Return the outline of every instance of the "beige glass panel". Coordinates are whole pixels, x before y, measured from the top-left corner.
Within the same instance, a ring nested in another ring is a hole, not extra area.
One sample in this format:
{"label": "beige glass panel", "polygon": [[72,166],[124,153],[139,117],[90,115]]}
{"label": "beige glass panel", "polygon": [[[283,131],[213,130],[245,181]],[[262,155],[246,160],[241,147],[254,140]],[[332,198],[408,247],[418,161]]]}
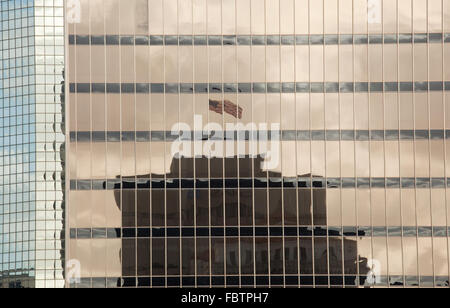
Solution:
{"label": "beige glass panel", "polygon": [[80,131],[89,131],[91,128],[91,109],[90,96],[86,94],[79,94],[77,95],[76,104],[77,126],[77,130]]}
{"label": "beige glass panel", "polygon": [[112,34],[117,35],[119,32],[119,27],[120,23],[118,22],[120,13],[119,14],[120,10],[119,4],[120,0],[113,0],[109,1],[103,1],[104,9],[106,13],[105,14],[105,26],[106,34]]}
{"label": "beige glass panel", "polygon": [[107,226],[107,220],[106,203],[105,192],[103,191],[93,191],[91,192],[92,200],[92,208],[91,215],[92,227],[103,227]]}
{"label": "beige glass panel", "polygon": [[402,225],[401,214],[400,192],[399,189],[387,189],[386,192],[386,214],[387,218],[386,225],[389,226],[395,226],[397,227]]}
{"label": "beige glass panel", "polygon": [[78,143],[77,146],[77,153],[76,157],[81,163],[77,164],[77,175],[78,179],[90,179],[91,177],[91,144],[89,143]]}
{"label": "beige glass panel", "polygon": [[222,30],[223,34],[228,35],[235,35],[236,33],[236,16],[237,12],[236,8],[237,4],[238,1],[232,0],[222,0]]}
{"label": "beige glass panel", "polygon": [[371,45],[373,44],[369,45],[369,53],[368,57],[369,61],[369,77],[371,82],[383,81],[383,46],[381,45]]}
{"label": "beige glass panel", "polygon": [[367,31],[368,26],[367,13],[368,12],[367,5],[367,1],[365,0],[356,0],[353,2],[354,12],[354,16],[353,20],[354,24],[354,29],[355,33],[359,33],[366,34],[368,30]]}
{"label": "beige glass panel", "polygon": [[70,156],[69,165],[69,174],[71,179],[76,179],[77,177],[77,158],[76,160],[77,154],[76,143],[70,143],[70,149],[69,158]]}
{"label": "beige glass panel", "polygon": [[388,255],[389,275],[392,276],[403,276],[403,258],[402,243],[402,239],[398,237],[389,237],[388,240],[388,244],[387,249]]}
{"label": "beige glass panel", "polygon": [[371,213],[370,194],[370,190],[366,189],[357,189],[356,192],[357,215],[357,224],[361,226],[371,226]]}
{"label": "beige glass panel", "polygon": [[209,55],[207,47],[200,46],[202,47],[199,47],[195,48],[194,55],[194,82],[198,83],[207,82],[208,82],[208,55]]}
{"label": "beige glass panel", "polygon": [[236,9],[237,30],[237,34],[247,34],[245,35],[251,34],[251,4],[251,0],[244,0],[240,1],[235,1]]}
{"label": "beige glass panel", "polygon": [[106,249],[107,251],[107,257],[105,262],[106,266],[106,276],[109,277],[119,277],[122,275],[121,256],[121,250],[122,246],[120,238],[116,240],[108,240]]}
{"label": "beige glass panel", "polygon": [[90,19],[90,4],[88,0],[81,0],[80,3],[80,7],[82,14],[80,14],[80,22],[76,24],[76,33],[79,34],[87,34],[89,33]]}
{"label": "beige glass panel", "polygon": [[136,143],[136,172],[138,176],[144,176],[150,175],[151,171],[150,161],[151,145],[147,143]]}
{"label": "beige glass panel", "polygon": [[134,22],[129,22],[135,20],[135,8],[136,0],[130,1],[119,1],[119,9],[120,15],[119,19],[120,25],[120,32],[118,32],[122,35],[128,35],[134,33],[135,29],[134,24]]}
{"label": "beige glass panel", "polygon": [[383,189],[372,189],[371,193],[372,223],[373,226],[379,226],[381,227],[386,226],[386,201],[385,190]]}
{"label": "beige glass panel", "polygon": [[[149,24],[150,34],[160,34],[160,35],[164,33],[163,16],[164,16],[163,11],[163,0],[149,0],[148,9],[149,7]],[[189,2],[187,1],[182,1],[185,2]]]}
{"label": "beige glass panel", "polygon": [[280,48],[281,62],[280,60],[281,68],[281,81],[284,82],[291,82],[295,80],[295,48],[290,46],[283,46]]}
{"label": "beige glass panel", "polygon": [[340,94],[340,103],[339,101],[340,109],[340,128],[344,130],[349,130],[347,129],[353,130],[354,128],[355,121],[354,112],[354,98],[353,94]]}
{"label": "beige glass panel", "polygon": [[415,165],[416,169],[415,173],[417,177],[429,177],[430,175],[430,166],[429,145],[429,141],[423,140],[416,140],[415,145]]}
{"label": "beige glass panel", "polygon": [[96,257],[91,258],[90,262],[91,270],[91,277],[106,277],[106,265],[105,261],[107,258],[107,249],[106,249],[108,241],[103,239],[98,239],[94,240],[91,240],[91,248],[92,256]]}
{"label": "beige glass panel", "polygon": [[409,82],[413,80],[412,76],[413,74],[413,53],[412,46],[409,44],[402,44],[398,46],[399,50],[399,78],[401,82]]}
{"label": "beige glass panel", "polygon": [[282,142],[283,147],[282,152],[283,156],[282,163],[283,170],[282,175],[284,177],[296,177],[297,175],[297,171],[296,173],[297,168],[296,155],[295,156],[296,150],[296,146],[295,142],[291,141],[287,142]]}
{"label": "beige glass panel", "polygon": [[433,177],[445,177],[445,171],[444,142],[441,140],[431,140],[430,143],[430,176]]}
{"label": "beige glass panel", "polygon": [[71,240],[76,243],[75,244],[74,256],[73,257],[80,262],[80,276],[85,278],[92,277],[91,273],[92,269],[91,263],[93,258],[92,254],[91,241],[89,240]]}
{"label": "beige glass panel", "polygon": [[309,130],[310,128],[310,98],[309,94],[297,94],[296,97],[296,107],[297,129],[300,130]]}
{"label": "beige glass panel", "polygon": [[177,15],[178,17],[178,1],[176,0],[163,0],[163,14],[164,20],[163,18],[164,26],[164,34],[171,35],[169,34],[174,34],[178,33],[178,21],[176,17]]}
{"label": "beige glass panel", "polygon": [[377,93],[371,93],[370,96],[370,129],[375,130],[383,130],[384,128],[385,121],[384,120],[384,107],[383,94]]}
{"label": "beige glass panel", "polygon": [[368,52],[368,46],[366,45],[354,45],[354,57],[353,61],[354,65],[354,76],[355,82],[367,82],[369,77],[368,67],[369,63]]}
{"label": "beige glass panel", "polygon": [[255,0],[251,0],[251,26],[252,34],[256,35],[259,34],[265,34],[265,6],[263,1]]}
{"label": "beige glass panel", "polygon": [[357,205],[361,200],[360,196],[355,194],[355,189],[346,189],[341,191],[342,197],[342,224],[345,226],[355,226],[358,224],[357,209]]}
{"label": "beige glass panel", "polygon": [[325,142],[321,141],[312,141],[311,144],[312,167],[312,175],[317,176],[321,177],[325,176]]}
{"label": "beige glass panel", "polygon": [[446,197],[444,189],[432,189],[431,192],[431,218],[433,226],[446,226],[447,224],[447,215],[446,210],[447,212],[445,196]]}
{"label": "beige glass panel", "polygon": [[135,129],[136,122],[135,118],[136,116],[135,95],[133,94],[122,94],[121,97],[121,108],[122,130],[125,131],[134,131]]}
{"label": "beige glass panel", "polygon": [[354,77],[353,72],[354,68],[353,53],[353,46],[349,45],[340,45],[336,47],[338,48],[339,65],[338,69],[339,77],[339,81],[344,82],[352,82]]}
{"label": "beige glass panel", "polygon": [[121,172],[121,150],[120,143],[115,143],[109,142],[111,143],[107,143],[107,178],[112,179],[117,177]]}
{"label": "beige glass panel", "polygon": [[430,123],[430,129],[443,129],[445,128],[444,119],[445,121],[444,99],[444,94],[442,93],[429,93],[429,101]]}
{"label": "beige glass panel", "polygon": [[363,93],[355,93],[354,98],[354,109],[355,118],[355,129],[360,130],[365,130],[369,129],[369,102],[368,95]]}
{"label": "beige glass panel", "polygon": [[222,1],[220,0],[208,0],[207,3],[207,16],[208,20],[207,29],[208,34],[212,35],[213,34],[221,34],[222,32]]}
{"label": "beige glass panel", "polygon": [[400,177],[413,177],[415,176],[414,169],[415,171],[414,165],[415,167],[414,156],[414,146],[413,142],[409,141],[400,141]]}
{"label": "beige glass panel", "polygon": [[398,0],[398,12],[399,28],[399,32],[402,33],[411,33],[412,31],[412,0]]}
{"label": "beige glass panel", "polygon": [[370,143],[366,142],[357,141],[356,143],[355,141],[355,147],[356,169],[356,176],[359,177],[369,177],[370,175],[370,168],[367,168],[371,165],[369,164],[370,160],[370,151],[369,144]]}
{"label": "beige glass panel", "polygon": [[448,248],[448,239],[442,238],[434,238],[433,241],[433,257],[434,275],[437,276],[444,276],[444,277],[448,276],[449,271]]}
{"label": "beige glass panel", "polygon": [[149,51],[148,46],[136,46],[135,49],[135,68],[136,78],[135,78],[137,83],[147,83],[150,81],[149,76]]}
{"label": "beige glass panel", "polygon": [[165,98],[165,130],[167,131],[171,131],[174,126],[177,125],[177,127],[180,121],[179,116],[179,105],[180,107],[179,99],[178,95],[166,95]]}
{"label": "beige glass panel", "polygon": [[324,0],[320,0],[318,1],[309,1],[309,5],[310,31],[311,34],[320,34],[324,33],[324,27],[323,29],[324,21]]}
{"label": "beige glass panel", "polygon": [[[328,45],[324,47],[324,61],[325,77],[325,81],[335,82],[338,80],[340,67],[339,66],[339,53],[338,55],[339,50],[338,46]],[[345,61],[348,62],[350,61]]]}
{"label": "beige glass panel", "polygon": [[177,46],[165,46],[164,53],[165,58],[164,71],[165,75],[164,76],[165,80],[163,81],[171,83],[169,82],[175,83],[179,81],[179,63],[178,65],[179,57],[178,52],[179,50]]}
{"label": "beige glass panel", "polygon": [[417,239],[415,238],[405,238],[407,237],[403,238],[403,247],[404,269],[404,274],[407,276],[417,276],[418,274],[418,260]]}
{"label": "beige glass panel", "polygon": [[430,238],[419,238],[418,241],[418,249],[419,263],[418,261],[419,269],[419,275],[422,276],[433,276],[433,254],[432,239]]}
{"label": "beige glass panel", "polygon": [[75,192],[72,192],[73,197],[71,206],[76,207],[76,226],[79,228],[87,228],[91,227],[91,206],[92,202],[91,191],[79,191]]}
{"label": "beige glass panel", "polygon": [[419,1],[415,0],[413,1],[412,2],[412,7],[413,15],[412,13],[413,21],[413,29],[415,33],[426,33],[428,29],[427,28],[427,1]]}
{"label": "beige glass panel", "polygon": [[193,28],[193,5],[192,0],[187,0],[185,1],[178,1],[178,22],[179,28],[178,30],[180,35],[191,34],[192,34]]}
{"label": "beige glass panel", "polygon": [[425,60],[428,59],[428,45],[424,44],[417,44],[415,45],[414,46],[414,64],[413,62],[414,80],[417,81],[427,81],[428,79],[428,61]]}
{"label": "beige glass panel", "polygon": [[309,57],[310,51],[308,46],[303,46],[299,45],[295,47],[295,58],[296,79],[298,82],[302,82],[309,81],[310,79],[310,59]]}
{"label": "beige glass panel", "polygon": [[[102,142],[100,143],[92,143],[92,154],[93,154],[91,158],[92,160],[92,173],[91,178],[94,179],[105,179],[106,177],[106,144]],[[85,163],[81,161],[80,163]]]}
{"label": "beige glass panel", "polygon": [[384,79],[382,80],[391,81],[397,81],[398,79],[398,68],[399,64],[398,55],[398,46],[394,44],[393,45],[389,45],[385,44],[384,46],[383,44],[383,69]]}
{"label": "beige glass panel", "polygon": [[450,3],[446,0],[447,1],[443,1],[443,13],[444,23],[444,32],[449,32],[450,28]]}
{"label": "beige glass panel", "polygon": [[296,109],[297,107],[295,103],[295,95],[293,94],[282,94],[281,97],[281,128],[284,130],[296,130]]}
{"label": "beige glass panel", "polygon": [[330,142],[326,142],[326,172],[327,177],[340,177],[341,173],[340,166],[341,168],[340,155],[340,145],[338,141],[328,141]]}
{"label": "beige glass panel", "polygon": [[341,152],[341,157],[340,155],[341,163],[341,176],[344,177],[354,177],[355,175],[355,145],[353,141],[342,141],[340,146]]}
{"label": "beige glass panel", "polygon": [[[237,76],[238,58],[236,53],[237,51],[235,47],[228,46],[224,46],[221,51],[222,53],[222,61],[220,64],[223,69],[223,79],[226,82],[237,82],[236,77],[237,79]],[[222,76],[217,76],[217,81],[222,82]],[[216,74],[220,73],[222,70],[219,70]]]}
{"label": "beige glass panel", "polygon": [[150,79],[152,83],[163,83],[164,81],[164,65],[160,65],[165,62],[164,55],[164,47],[160,46],[151,46],[149,47],[150,53]]}
{"label": "beige glass panel", "polygon": [[222,47],[216,46],[211,46],[207,48],[207,50],[209,61],[207,64],[208,66],[208,71],[209,73],[208,78],[208,82],[213,83],[221,83],[223,78],[222,76],[223,72],[222,67],[225,65],[229,65],[229,63],[222,63],[222,58],[223,56],[222,51]]}
{"label": "beige glass panel", "polygon": [[372,243],[372,239],[370,238],[358,238],[357,243],[358,243],[357,247],[357,251],[359,256],[359,260],[364,262],[362,262],[359,266],[360,270],[360,272],[363,272],[368,271],[367,266],[367,262],[368,260],[372,260],[374,259],[373,254],[374,248],[373,250]]}
{"label": "beige glass panel", "polygon": [[293,34],[294,32],[295,9],[294,11],[295,4],[295,0],[279,0],[280,12],[280,16],[282,16],[282,18],[280,18],[280,33],[283,34]]}
{"label": "beige glass panel", "polygon": [[90,15],[90,23],[91,21],[90,33],[94,35],[96,34],[99,35],[103,35],[105,32],[105,12],[104,7],[103,0],[91,0],[93,1],[88,1],[90,5],[89,9]]}
{"label": "beige glass panel", "polygon": [[198,35],[201,34],[206,34],[207,32],[206,28],[207,24],[207,1],[205,0],[193,0],[193,16],[194,30],[194,34]]}
{"label": "beige glass panel", "polygon": [[397,18],[398,14],[397,9],[397,1],[382,0],[383,16],[383,24],[384,32],[387,33],[397,33],[397,29],[398,25]]}
{"label": "beige glass panel", "polygon": [[386,177],[399,177],[400,171],[399,145],[398,141],[385,141],[385,155],[386,173]]}
{"label": "beige glass panel", "polygon": [[443,52],[442,45],[440,44],[430,44],[428,45],[429,49],[429,80],[432,81],[442,81],[443,79]]}
{"label": "beige glass panel", "polygon": [[180,46],[179,49],[178,58],[180,78],[180,82],[185,83],[192,83],[194,77],[193,73],[194,63],[194,50],[192,47],[188,46]]}
{"label": "beige glass panel", "polygon": [[311,116],[310,114],[311,120],[311,129],[313,130],[317,130],[324,129],[325,125],[324,120],[325,122],[324,94],[311,94],[310,102]]}
{"label": "beige glass panel", "polygon": [[120,58],[120,49],[114,46],[106,46],[106,82],[109,83],[119,83],[121,80],[121,75],[120,70],[121,66],[117,63]]}
{"label": "beige glass panel", "polygon": [[69,204],[68,211],[68,215],[69,219],[68,220],[69,224],[69,228],[76,228],[77,226],[77,206],[76,206],[79,201],[79,195],[77,191],[70,191],[69,193],[68,200]]}
{"label": "beige glass panel", "polygon": [[409,130],[414,129],[414,113],[413,94],[409,93],[401,93],[400,96],[400,129],[406,130],[409,129]]}
{"label": "beige glass panel", "polygon": [[370,143],[370,166],[371,172],[370,176],[373,177],[384,177],[385,175],[385,156],[384,143],[380,141],[373,141],[371,142]]}
{"label": "beige glass panel", "polygon": [[313,82],[323,82],[324,80],[324,46],[310,46],[310,58],[309,56],[310,62],[310,66],[309,77],[312,83]]}
{"label": "beige glass panel", "polygon": [[298,168],[297,172],[299,176],[305,175],[309,176],[311,173],[311,146],[310,142],[306,142],[301,141],[297,142],[297,168]]}
{"label": "beige glass panel", "polygon": [[428,189],[420,189],[416,190],[416,202],[417,220],[417,224],[420,226],[430,226],[432,225],[431,220],[431,215],[430,194],[430,190]]}
{"label": "beige glass panel", "polygon": [[122,166],[121,175],[124,176],[135,176],[136,174],[136,159],[135,148],[135,144],[130,142],[123,142],[122,145],[122,161],[121,159]]}
{"label": "beige glass panel", "polygon": [[382,267],[377,269],[380,270],[380,274],[383,276],[387,276],[389,267],[387,257],[388,259],[387,248],[387,242],[386,238],[373,238],[373,256],[374,260],[376,260],[381,264],[377,265]]}
{"label": "beige glass panel", "polygon": [[415,194],[414,190],[408,189],[404,189],[402,190],[401,191],[401,202],[402,212],[403,226],[417,226],[416,217],[416,207]]}
{"label": "beige glass panel", "polygon": [[149,131],[150,129],[150,118],[151,120],[150,109],[149,96],[147,95],[136,95],[136,130],[139,131]]}
{"label": "beige glass panel", "polygon": [[384,123],[385,129],[398,129],[399,127],[399,109],[398,94],[394,93],[385,93],[384,96]]}
{"label": "beige glass panel", "polygon": [[251,75],[253,66],[252,65],[252,60],[251,58],[252,54],[252,50],[250,47],[246,46],[238,46],[236,47],[237,57],[237,63],[238,81],[241,82],[252,82],[252,78]]}
{"label": "beige glass panel", "polygon": [[106,227],[109,228],[121,228],[122,226],[122,215],[121,210],[118,204],[117,205],[116,195],[115,197],[116,192],[114,191],[105,191],[104,194],[105,203],[106,215]]}

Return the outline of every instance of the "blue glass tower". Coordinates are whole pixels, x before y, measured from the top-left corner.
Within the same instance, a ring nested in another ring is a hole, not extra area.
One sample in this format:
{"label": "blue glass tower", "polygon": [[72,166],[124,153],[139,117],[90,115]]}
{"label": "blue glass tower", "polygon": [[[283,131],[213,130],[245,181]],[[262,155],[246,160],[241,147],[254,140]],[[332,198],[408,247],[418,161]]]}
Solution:
{"label": "blue glass tower", "polygon": [[60,154],[64,144],[64,137],[61,126],[62,121],[61,88],[63,81],[64,47],[63,0],[1,0],[0,27],[1,42],[0,53],[0,243],[0,287],[57,287],[63,285],[63,244],[61,240],[63,229],[63,165]]}

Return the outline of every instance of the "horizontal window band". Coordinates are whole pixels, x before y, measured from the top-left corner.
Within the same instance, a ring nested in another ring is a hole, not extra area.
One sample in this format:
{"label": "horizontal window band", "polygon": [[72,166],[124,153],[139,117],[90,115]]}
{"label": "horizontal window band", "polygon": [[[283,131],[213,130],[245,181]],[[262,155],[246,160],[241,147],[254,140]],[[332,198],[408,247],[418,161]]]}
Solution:
{"label": "horizontal window band", "polygon": [[[221,287],[226,286],[234,286],[251,287],[256,285],[260,287],[275,286],[303,286],[307,287],[316,286],[342,286],[355,287],[367,285],[367,276],[347,275],[271,275],[243,275],[238,276],[232,275],[219,275],[205,276],[201,275],[195,276],[190,275],[176,276],[145,276],[116,278],[96,277],[82,278],[78,280],[74,280],[69,283],[71,288],[101,288],[156,287],[176,287],[180,286],[187,287],[204,286],[202,287],[215,286]],[[448,287],[450,280],[449,276],[379,276],[376,286],[389,286],[398,287],[407,286],[412,287],[425,286]],[[311,263],[307,267],[312,269]]]}
{"label": "horizontal window band", "polygon": [[82,93],[135,94],[207,94],[236,93],[258,93],[262,94],[269,93],[275,94],[286,93],[362,93],[425,92],[450,91],[450,81],[422,81],[420,82],[312,82],[286,82],[282,83],[278,82],[260,83],[106,83],[70,83],[69,86],[70,93]]}
{"label": "horizontal window band", "polygon": [[281,131],[219,131],[209,134],[204,132],[188,131],[180,133],[174,133],[170,131],[107,131],[70,132],[70,142],[155,142],[192,141],[269,141],[273,140],[290,141],[382,141],[409,140],[437,140],[450,139],[450,130],[310,130],[285,130]]}
{"label": "horizontal window band", "polygon": [[181,238],[204,237],[308,237],[395,237],[446,238],[450,236],[450,227],[441,226],[429,227],[420,226],[416,227],[395,226],[391,227],[357,227],[353,226],[335,227],[331,226],[327,227],[295,226],[283,227],[279,226],[259,227],[185,227],[179,228],[175,227],[147,228],[74,228],[70,229],[70,239],[116,239],[120,238],[124,239],[129,238]]}
{"label": "horizontal window band", "polygon": [[170,189],[170,190],[189,189],[254,189],[280,188],[289,189],[367,189],[405,189],[450,188],[450,178],[341,178],[320,178],[301,177],[297,178],[247,178],[195,179],[149,179],[145,178],[131,179],[130,178],[102,180],[70,180],[70,189],[73,191],[81,191],[124,190],[147,190],[151,189],[155,190]]}
{"label": "horizontal window band", "polygon": [[273,46],[282,45],[287,46],[300,45],[354,45],[377,44],[403,44],[446,43],[450,43],[450,33],[403,33],[399,34],[343,34],[339,35],[335,34],[291,35],[187,35],[156,35],[144,36],[122,35],[69,35],[69,45],[98,45],[147,46],[236,46]]}

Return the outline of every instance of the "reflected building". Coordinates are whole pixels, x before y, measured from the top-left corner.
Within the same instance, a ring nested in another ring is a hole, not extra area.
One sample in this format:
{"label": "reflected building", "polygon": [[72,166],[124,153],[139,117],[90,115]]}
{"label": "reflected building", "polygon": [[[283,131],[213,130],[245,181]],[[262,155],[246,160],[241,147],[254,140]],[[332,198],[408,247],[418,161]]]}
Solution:
{"label": "reflected building", "polygon": [[449,272],[448,137],[449,69],[445,63],[450,54],[450,21],[448,0],[343,0],[339,1],[283,0],[80,0],[66,26],[67,75],[66,94],[67,178],[66,261],[73,266],[66,276],[66,287],[449,287]]}
{"label": "reflected building", "polygon": [[0,1],[0,31],[1,37],[0,60],[0,288],[64,287],[63,261],[64,257],[64,187],[63,183],[64,173],[63,165],[65,132],[63,127],[64,77],[64,9],[62,0],[42,1],[5,1]]}

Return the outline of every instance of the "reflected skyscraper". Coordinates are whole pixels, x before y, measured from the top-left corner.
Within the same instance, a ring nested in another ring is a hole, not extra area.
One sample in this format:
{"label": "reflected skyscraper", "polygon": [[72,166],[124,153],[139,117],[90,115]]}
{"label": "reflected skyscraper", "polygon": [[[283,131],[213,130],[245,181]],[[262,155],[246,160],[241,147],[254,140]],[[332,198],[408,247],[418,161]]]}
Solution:
{"label": "reflected skyscraper", "polygon": [[72,265],[66,287],[449,287],[449,281],[448,128],[450,33],[450,2],[446,0],[72,0],[66,26],[67,75],[66,94],[67,178],[66,261]]}
{"label": "reflected skyscraper", "polygon": [[0,62],[0,240],[0,288],[45,287],[64,287],[63,263],[64,253],[64,203],[64,170],[63,166],[64,150],[63,106],[64,34],[64,9],[62,0],[20,1],[0,1],[0,27],[1,39]]}

